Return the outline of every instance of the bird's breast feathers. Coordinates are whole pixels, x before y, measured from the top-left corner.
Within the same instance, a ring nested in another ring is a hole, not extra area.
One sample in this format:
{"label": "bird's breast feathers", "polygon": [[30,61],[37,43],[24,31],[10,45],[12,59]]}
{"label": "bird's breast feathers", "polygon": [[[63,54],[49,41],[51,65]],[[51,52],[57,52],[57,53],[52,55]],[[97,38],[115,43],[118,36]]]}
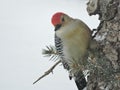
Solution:
{"label": "bird's breast feathers", "polygon": [[65,56],[66,57],[68,58],[66,59],[71,59],[71,58],[75,59],[79,59],[86,53],[90,39],[90,37],[89,28],[84,27],[85,24],[81,22],[78,21],[74,22],[75,21],[71,22],[67,25],[60,28],[61,29],[57,31],[56,34],[60,39],[61,37],[61,39],[63,43],[63,52]]}

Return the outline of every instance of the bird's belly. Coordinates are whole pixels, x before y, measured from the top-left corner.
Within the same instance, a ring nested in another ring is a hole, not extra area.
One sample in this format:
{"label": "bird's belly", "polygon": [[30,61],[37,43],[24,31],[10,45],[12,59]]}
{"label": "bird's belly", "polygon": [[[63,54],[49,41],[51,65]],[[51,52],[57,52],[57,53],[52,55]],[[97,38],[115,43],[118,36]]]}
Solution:
{"label": "bird's belly", "polygon": [[66,42],[65,46],[62,48],[64,48],[64,52],[63,52],[67,61],[73,60],[77,61],[81,60],[84,55],[86,51],[86,46],[83,45],[83,43],[81,43],[80,39],[78,43],[76,40],[71,40],[67,42]]}

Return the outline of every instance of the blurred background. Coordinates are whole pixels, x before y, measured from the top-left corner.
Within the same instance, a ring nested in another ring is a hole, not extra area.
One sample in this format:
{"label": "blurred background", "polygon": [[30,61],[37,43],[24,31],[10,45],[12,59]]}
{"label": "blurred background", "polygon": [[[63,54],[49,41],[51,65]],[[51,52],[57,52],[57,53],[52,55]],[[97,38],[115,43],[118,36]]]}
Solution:
{"label": "blurred background", "polygon": [[50,61],[49,58],[44,57],[41,53],[43,48],[44,48],[48,45],[54,45],[54,28],[51,23],[51,16],[55,13],[60,11],[65,13],[72,17],[81,19],[82,20],[92,29],[97,27],[99,23],[98,18],[98,16],[89,16],[86,10],[86,6],[87,0],[0,0],[0,90],[66,90],[77,90],[77,88],[73,80],[71,81],[69,80],[67,71],[63,69],[64,68],[60,65],[59,65],[54,69],[53,74],[51,74],[44,78],[40,81],[34,85],[32,85],[33,82],[54,64],[54,62]]}

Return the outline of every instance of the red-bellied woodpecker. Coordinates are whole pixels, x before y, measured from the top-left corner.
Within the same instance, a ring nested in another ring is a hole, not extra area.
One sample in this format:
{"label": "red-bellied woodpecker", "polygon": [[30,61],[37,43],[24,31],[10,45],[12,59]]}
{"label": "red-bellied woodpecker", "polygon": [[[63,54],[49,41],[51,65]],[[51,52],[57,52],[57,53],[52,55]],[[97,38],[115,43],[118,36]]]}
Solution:
{"label": "red-bellied woodpecker", "polygon": [[70,75],[70,78],[74,78],[75,81],[78,88],[78,90],[82,90],[85,87],[87,83],[82,71],[82,64],[86,61],[87,51],[90,45],[91,40],[92,36],[91,30],[89,28],[85,23],[78,19],[75,19],[61,12],[56,12],[52,17],[51,21],[55,28],[55,45],[58,53],[61,58],[61,61],[64,67],[64,68],[68,70]]}

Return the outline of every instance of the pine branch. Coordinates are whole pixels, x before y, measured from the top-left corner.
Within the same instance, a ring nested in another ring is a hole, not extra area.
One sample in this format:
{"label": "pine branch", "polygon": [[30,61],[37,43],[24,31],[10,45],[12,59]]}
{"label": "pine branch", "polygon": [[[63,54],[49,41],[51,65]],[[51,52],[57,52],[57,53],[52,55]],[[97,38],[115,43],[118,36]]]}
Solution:
{"label": "pine branch", "polygon": [[[56,60],[60,57],[59,56],[55,48],[56,47],[50,46],[46,46],[47,49],[43,49],[42,54],[48,57],[50,57],[50,60]],[[34,82],[32,83],[35,84],[36,83],[43,78],[53,72],[54,68],[61,62],[60,60],[58,61],[50,68],[41,76]]]}
{"label": "pine branch", "polygon": [[61,61],[60,60],[57,62],[48,70],[41,76],[34,82],[32,83],[35,84],[36,83],[43,78],[53,72],[53,70]]}
{"label": "pine branch", "polygon": [[46,46],[46,49],[43,49],[42,54],[47,57],[50,57],[50,60],[56,60],[60,57],[59,56],[54,46]]}

